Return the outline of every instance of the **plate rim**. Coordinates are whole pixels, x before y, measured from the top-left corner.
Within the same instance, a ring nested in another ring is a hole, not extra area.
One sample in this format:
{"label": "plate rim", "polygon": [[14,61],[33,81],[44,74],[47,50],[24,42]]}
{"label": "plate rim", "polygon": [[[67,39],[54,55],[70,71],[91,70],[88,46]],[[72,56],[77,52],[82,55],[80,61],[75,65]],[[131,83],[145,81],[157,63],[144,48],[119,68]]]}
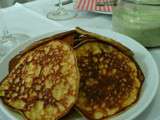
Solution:
{"label": "plate rim", "polygon": [[[134,45],[138,45],[138,47],[144,49],[148,56],[151,58],[152,62],[152,67],[153,65],[155,70],[156,74],[155,72],[157,79],[154,81],[156,82],[155,87],[151,90],[153,90],[152,94],[150,95],[150,99],[146,100],[149,102],[145,102],[142,106],[144,106],[136,112],[135,111],[134,115],[130,116],[129,118],[125,118],[125,119],[130,120],[132,120],[137,117],[145,110],[146,110],[151,103],[155,97],[157,93],[159,85],[160,80],[159,82],[159,80],[160,76],[158,70],[159,72],[157,64],[154,59],[150,52],[141,44],[137,41],[132,38],[120,33],[113,31],[108,29],[106,33],[107,33],[107,35],[101,34],[102,35],[106,36],[107,37],[111,38],[119,42],[124,45],[125,42],[123,41],[124,42],[120,42],[121,37],[122,38],[127,41],[131,41],[129,42],[136,44]],[[113,117],[113,120],[120,120],[115,118],[117,118],[116,115],[108,119],[111,120],[112,120]],[[94,29],[90,29],[90,32],[94,32],[94,31]],[[125,45],[127,47],[130,49],[129,46]],[[131,107],[131,108],[132,109],[134,106]],[[126,111],[124,114],[127,113]],[[103,31],[99,30],[100,31],[102,32]],[[95,33],[99,32],[97,31]],[[120,116],[122,115],[117,115]],[[99,34],[101,33],[98,33]],[[144,81],[145,83],[145,80]],[[143,86],[142,87],[143,89]],[[123,116],[123,113],[122,114]]]}

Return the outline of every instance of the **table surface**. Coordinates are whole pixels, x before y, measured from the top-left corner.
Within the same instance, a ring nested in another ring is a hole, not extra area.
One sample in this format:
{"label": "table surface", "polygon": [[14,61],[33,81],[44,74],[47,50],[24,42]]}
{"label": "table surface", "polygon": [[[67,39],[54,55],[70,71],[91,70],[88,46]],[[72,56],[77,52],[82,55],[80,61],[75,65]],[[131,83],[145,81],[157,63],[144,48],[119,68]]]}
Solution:
{"label": "table surface", "polygon": [[[77,26],[82,27],[87,27],[103,29],[108,29],[112,30],[112,16],[110,15],[93,13],[89,12],[77,12],[77,17],[73,19],[62,21],[56,21],[59,23],[65,26],[66,27],[72,28]],[[160,88],[159,86],[158,92],[155,98],[150,105],[141,115],[136,118],[136,120],[160,120]],[[24,6],[36,12],[44,17],[46,17],[46,14],[51,10],[56,9],[54,5],[54,4],[58,2],[58,0],[38,0],[24,4]],[[160,71],[160,48],[156,48],[158,49],[149,49],[150,52],[154,58]],[[65,5],[65,8],[68,9],[73,10],[73,4],[68,4],[70,5]],[[50,21],[52,22],[51,19]]]}

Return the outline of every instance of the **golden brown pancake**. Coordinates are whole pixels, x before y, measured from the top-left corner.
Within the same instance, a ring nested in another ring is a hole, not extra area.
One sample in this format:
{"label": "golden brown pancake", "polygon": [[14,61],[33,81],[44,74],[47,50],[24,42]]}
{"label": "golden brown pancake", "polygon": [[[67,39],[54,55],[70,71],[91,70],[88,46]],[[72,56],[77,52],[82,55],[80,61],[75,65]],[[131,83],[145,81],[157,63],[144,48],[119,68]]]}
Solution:
{"label": "golden brown pancake", "polygon": [[75,48],[78,64],[78,65],[80,72],[80,89],[78,99],[76,103],[76,107],[87,119],[92,120],[100,120],[105,119],[122,111],[137,101],[139,96],[141,86],[144,79],[144,77],[140,69],[137,64],[132,57],[130,57],[126,54],[110,44],[104,41],[98,40],[89,40],[84,42],[80,45]]}
{"label": "golden brown pancake", "polygon": [[55,35],[51,36],[47,38],[42,39],[35,42],[26,48],[17,55],[10,60],[9,65],[9,71],[10,71],[15,67],[19,60],[23,55],[29,51],[30,51],[36,47],[44,44],[49,42],[50,41],[56,40],[60,41],[59,40],[64,42],[68,44],[69,46],[73,46],[74,42],[73,43],[75,35],[76,34],[74,30],[69,31],[60,33],[59,33]]}
{"label": "golden brown pancake", "polygon": [[79,72],[77,66],[76,60],[72,48],[66,44],[62,42],[55,40],[56,41],[51,41],[41,44],[34,45],[27,50],[23,55],[19,57],[18,62],[12,69],[6,77],[0,84],[0,96],[5,104],[13,108],[13,110],[17,111],[24,114],[25,118],[29,120],[56,120],[60,118],[66,114],[71,108],[74,104],[76,100],[78,92],[79,80]]}

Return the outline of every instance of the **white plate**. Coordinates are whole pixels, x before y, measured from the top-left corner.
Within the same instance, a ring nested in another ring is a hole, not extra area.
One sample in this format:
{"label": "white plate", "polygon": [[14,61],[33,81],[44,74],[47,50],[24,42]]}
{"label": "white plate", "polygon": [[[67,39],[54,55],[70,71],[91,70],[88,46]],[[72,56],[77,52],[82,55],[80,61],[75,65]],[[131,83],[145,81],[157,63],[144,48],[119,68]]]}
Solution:
{"label": "white plate", "polygon": [[92,11],[92,12],[101,14],[105,14],[112,15],[112,12],[108,12],[100,11]]}
{"label": "white plate", "polygon": [[[135,54],[135,58],[142,70],[145,76],[145,79],[140,96],[140,98],[138,102],[127,110],[126,111],[119,114],[114,117],[110,118],[110,120],[131,120],[136,117],[146,109],[153,99],[156,93],[158,86],[159,80],[159,76],[157,66],[153,58],[149,52],[140,44],[132,39],[128,37],[111,31],[107,31],[103,29],[93,29],[85,28],[90,31],[101,34],[110,38],[112,38],[120,42],[132,50]],[[32,41],[39,40],[48,36],[55,34],[56,33],[49,33],[49,34],[34,38],[29,41],[18,47],[4,58],[3,59],[0,63],[0,80],[1,80],[6,76],[8,69],[8,64],[9,60],[25,47],[32,43]],[[22,117],[18,114],[11,111],[3,104],[1,100],[0,101],[0,120],[22,120]],[[76,115],[73,115],[72,118],[68,118],[68,120],[83,120],[82,118]]]}

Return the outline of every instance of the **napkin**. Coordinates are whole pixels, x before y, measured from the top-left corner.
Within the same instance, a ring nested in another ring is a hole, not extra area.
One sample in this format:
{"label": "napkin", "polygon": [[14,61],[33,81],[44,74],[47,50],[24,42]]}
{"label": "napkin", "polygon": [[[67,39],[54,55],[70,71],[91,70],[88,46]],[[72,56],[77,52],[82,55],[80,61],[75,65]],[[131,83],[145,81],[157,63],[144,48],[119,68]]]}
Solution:
{"label": "napkin", "polygon": [[114,0],[77,0],[75,4],[75,8],[78,10],[83,11],[98,11],[107,12],[111,12],[112,11],[113,1]]}
{"label": "napkin", "polygon": [[[3,14],[3,17],[4,23],[1,24],[6,24],[7,28],[8,29],[10,33],[20,33],[25,34],[31,37],[31,38],[34,37],[39,36],[46,33],[51,32],[52,32],[63,29],[65,27],[63,26],[57,22],[56,21],[52,21],[41,15],[23,6],[22,4],[16,3],[15,5],[9,8],[3,9],[1,14]],[[1,31],[2,31],[1,27],[0,30]]]}

